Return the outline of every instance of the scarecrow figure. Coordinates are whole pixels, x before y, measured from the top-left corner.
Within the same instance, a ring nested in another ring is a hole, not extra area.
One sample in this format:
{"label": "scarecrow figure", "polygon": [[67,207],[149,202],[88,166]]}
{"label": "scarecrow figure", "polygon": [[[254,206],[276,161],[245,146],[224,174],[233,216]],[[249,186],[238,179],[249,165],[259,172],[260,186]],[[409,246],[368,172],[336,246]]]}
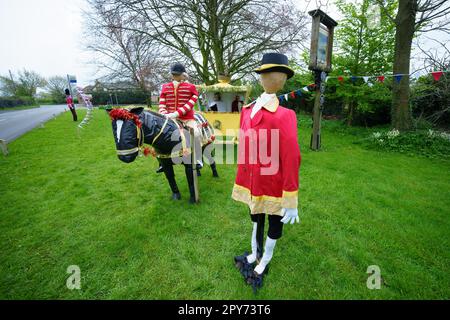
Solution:
{"label": "scarecrow figure", "polygon": [[[193,129],[194,133],[194,145],[197,157],[197,168],[203,167],[202,161],[201,142],[201,132],[198,127],[194,117],[194,106],[198,99],[199,94],[194,84],[189,83],[187,80],[188,76],[185,67],[180,63],[176,63],[171,66],[170,71],[173,81],[168,83],[163,84],[160,96],[159,105],[159,113],[160,113],[170,118],[179,120],[181,122],[186,126]],[[164,168],[160,162],[160,166],[156,171],[157,173],[164,172]]]}
{"label": "scarecrow figure", "polygon": [[73,102],[73,99],[70,93],[69,89],[65,89],[66,101],[68,107],[71,112],[73,117],[73,121],[77,121],[77,114],[75,108],[75,106]]}
{"label": "scarecrow figure", "polygon": [[[294,72],[288,65],[288,60],[285,55],[277,53],[268,53],[263,56],[261,66],[254,71],[260,75],[260,80],[265,92],[255,101],[243,107],[241,112],[237,175],[232,193],[232,199],[248,204],[253,228],[251,239],[252,254],[245,253],[234,258],[235,265],[240,271],[246,282],[252,286],[255,293],[263,285],[263,277],[268,271],[276,242],[282,235],[283,224],[299,222],[297,206],[298,202],[299,170],[301,158],[297,135],[297,121],[295,112],[279,105],[276,92],[283,88],[285,81],[293,76]],[[269,222],[268,233],[263,251],[264,225],[266,214]]]}

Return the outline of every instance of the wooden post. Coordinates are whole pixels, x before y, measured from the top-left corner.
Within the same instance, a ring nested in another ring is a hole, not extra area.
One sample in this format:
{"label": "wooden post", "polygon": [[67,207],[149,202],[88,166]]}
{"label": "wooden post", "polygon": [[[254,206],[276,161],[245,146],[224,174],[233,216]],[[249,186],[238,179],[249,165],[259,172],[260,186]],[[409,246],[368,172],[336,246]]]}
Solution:
{"label": "wooden post", "polygon": [[[310,147],[311,149],[316,151],[320,150],[321,142],[321,118],[322,114],[321,101],[320,80],[316,82],[316,86],[314,106],[313,113],[313,130],[311,136]],[[318,78],[317,73],[321,73],[320,72],[316,71],[316,79]]]}
{"label": "wooden post", "polygon": [[4,155],[7,156],[9,153],[7,145],[7,142],[5,140],[1,139],[0,140],[0,148],[1,148]]}
{"label": "wooden post", "polygon": [[191,147],[191,159],[193,179],[195,198],[195,202],[198,202],[199,200],[198,180],[197,173],[196,149],[195,146],[195,139],[194,130],[191,128],[189,128]]}

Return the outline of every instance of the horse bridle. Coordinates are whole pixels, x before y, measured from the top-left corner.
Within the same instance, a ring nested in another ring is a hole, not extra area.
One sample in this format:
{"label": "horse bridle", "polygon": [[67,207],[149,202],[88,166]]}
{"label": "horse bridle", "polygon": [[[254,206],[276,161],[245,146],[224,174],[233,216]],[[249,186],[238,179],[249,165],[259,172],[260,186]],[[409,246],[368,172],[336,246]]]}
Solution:
{"label": "horse bridle", "polygon": [[121,155],[123,156],[133,154],[137,152],[139,152],[143,149],[144,139],[143,131],[142,126],[140,127],[136,125],[135,124],[137,132],[137,137],[138,143],[137,147],[130,149],[120,150],[116,150],[117,154],[117,155]]}

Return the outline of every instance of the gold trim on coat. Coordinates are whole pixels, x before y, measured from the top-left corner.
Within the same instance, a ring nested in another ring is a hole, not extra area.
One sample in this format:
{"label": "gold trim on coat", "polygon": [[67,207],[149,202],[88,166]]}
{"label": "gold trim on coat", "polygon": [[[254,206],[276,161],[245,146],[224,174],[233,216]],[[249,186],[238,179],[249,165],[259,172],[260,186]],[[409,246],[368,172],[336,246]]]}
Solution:
{"label": "gold trim on coat", "polygon": [[289,192],[287,191],[283,191],[283,197],[277,197],[265,195],[257,196],[252,196],[250,190],[244,187],[237,184],[234,184],[232,192],[232,199],[237,201],[242,202],[248,205],[252,214],[265,213],[275,215],[284,216],[281,212],[281,208],[297,208],[298,198],[298,191]]}

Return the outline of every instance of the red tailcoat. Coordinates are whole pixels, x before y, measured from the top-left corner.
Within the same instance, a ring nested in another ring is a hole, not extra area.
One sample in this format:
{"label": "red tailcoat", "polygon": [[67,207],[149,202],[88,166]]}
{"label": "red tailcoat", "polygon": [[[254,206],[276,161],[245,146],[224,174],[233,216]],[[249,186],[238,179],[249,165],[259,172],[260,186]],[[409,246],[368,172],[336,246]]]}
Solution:
{"label": "red tailcoat", "polygon": [[194,112],[193,108],[198,98],[198,92],[196,88],[193,84],[186,82],[180,82],[177,88],[174,87],[174,82],[163,84],[160,96],[159,112],[162,114],[166,114],[174,112],[178,112],[180,120],[187,120],[194,119]]}
{"label": "red tailcoat", "polygon": [[301,157],[297,134],[297,121],[295,112],[280,105],[276,97],[260,109],[251,120],[250,116],[254,103],[243,107],[240,119],[240,125],[237,174],[232,193],[232,199],[248,204],[252,214],[263,213],[281,215],[281,208],[297,208],[298,202],[299,172]]}

